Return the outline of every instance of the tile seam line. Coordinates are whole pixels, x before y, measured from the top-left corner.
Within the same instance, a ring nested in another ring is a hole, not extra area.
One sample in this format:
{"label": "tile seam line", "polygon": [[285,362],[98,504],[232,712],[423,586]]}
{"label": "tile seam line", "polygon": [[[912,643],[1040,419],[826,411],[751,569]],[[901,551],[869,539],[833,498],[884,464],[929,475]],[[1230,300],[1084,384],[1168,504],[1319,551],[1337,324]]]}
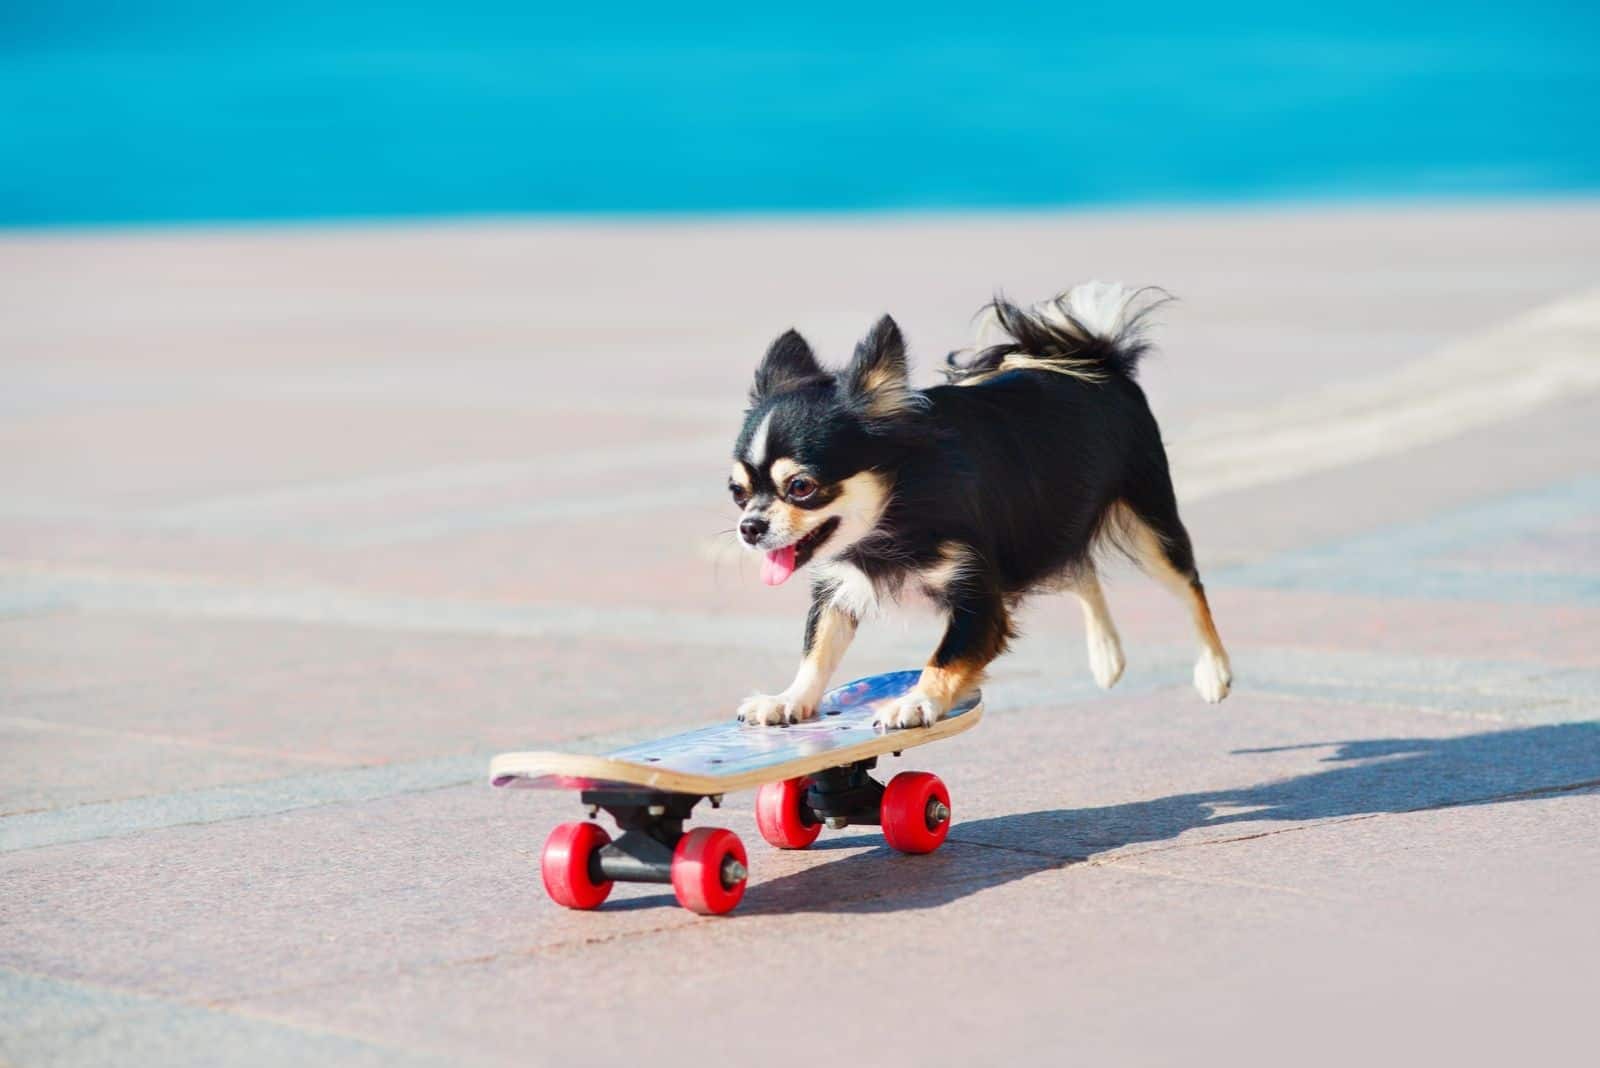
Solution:
{"label": "tile seam line", "polygon": [[[550,943],[430,963],[387,971],[381,974],[414,976],[493,964],[510,959],[536,959],[580,947],[618,944],[641,938],[699,930],[706,924],[725,924],[767,918],[781,918],[805,915],[803,910],[752,909],[742,910],[725,917],[686,917],[673,913],[678,922],[664,922],[650,927],[566,938]],[[343,979],[279,988],[219,999],[214,1003],[222,1005],[341,986],[348,981]],[[848,900],[853,905],[878,901],[893,896],[889,890]],[[984,875],[941,884],[963,886],[983,883]]]}
{"label": "tile seam line", "polygon": [[[474,775],[453,780],[400,788],[359,798],[337,798],[271,808],[261,811],[222,816],[212,819],[189,819],[155,825],[36,844],[7,847],[0,845],[0,855],[26,852],[37,849],[130,838],[180,827],[200,827],[233,823],[301,812],[307,812],[340,805],[356,805],[453,789],[481,781],[481,776]],[[173,794],[153,794],[113,801],[92,802],[60,809],[37,809],[0,815],[0,829],[9,819],[48,815],[65,815],[81,809],[102,805],[132,804],[180,797],[188,790]],[[1507,795],[1503,798],[1497,797],[1472,799],[1392,813],[1373,813],[1322,821],[1299,828],[1283,828],[1269,833],[1280,833],[1352,819],[1367,818],[1372,815],[1392,815],[1457,805],[1512,798],[1521,795]],[[375,771],[404,765],[376,764],[329,770],[327,776]],[[1430,714],[1453,720],[1478,718],[1440,709],[1420,709]],[[968,844],[1042,856],[1059,856],[1015,847],[996,846],[969,841]],[[1006,707],[1002,702],[990,710],[989,715],[1008,718],[1024,709]],[[1593,783],[1582,783],[1571,786],[1538,788],[1531,797],[1552,790],[1582,789],[1589,785],[1600,785],[1600,779]],[[562,741],[563,745],[579,744],[610,735],[588,735]],[[1315,701],[1324,699],[1289,693],[1273,694],[1287,700]],[[1103,863],[1092,856],[1071,855],[1063,858],[1068,862]],[[1188,846],[1167,846],[1130,853],[1123,856],[1144,855]],[[1093,699],[1095,695],[1090,694],[1077,699],[1063,698],[1061,704],[1080,704]],[[241,789],[257,788],[284,780],[276,779],[241,785]],[[1420,710],[1412,706],[1404,706],[1404,711],[1415,712]],[[425,763],[434,757],[408,763]],[[1249,840],[1253,835],[1237,839],[1217,840]]]}
{"label": "tile seam line", "polygon": [[[473,778],[409,788],[362,798],[344,798],[301,805],[297,804],[255,812],[208,819],[189,819],[134,829],[13,847],[0,846],[0,856],[24,854],[33,850],[135,838],[143,835],[181,828],[218,826],[345,805],[356,805],[395,798],[417,796],[466,785],[477,780]],[[150,795],[151,797],[174,796],[170,795]]]}
{"label": "tile seam line", "polygon": [[[402,787],[360,798],[337,798],[267,808],[261,811],[177,821],[56,841],[10,847],[0,844],[0,856],[37,849],[130,838],[175,828],[220,825],[345,805],[362,804],[452,789],[482,781],[482,776],[475,775],[454,780]],[[107,801],[93,801],[63,808],[42,808],[0,814],[0,830],[7,821],[15,818],[61,816],[100,806],[128,805],[173,799],[195,791],[179,791],[175,793],[153,794]],[[357,765],[330,769],[323,773],[327,777],[362,773],[426,763],[432,759],[449,759],[447,754],[398,764]],[[612,734],[582,735],[553,744],[580,745],[598,738],[611,738]],[[279,778],[239,784],[235,788],[243,790],[257,789],[285,781]],[[1001,704],[987,714],[1007,716],[1023,710]],[[1090,693],[1079,698],[1063,697],[1059,704],[1078,704],[1096,696]],[[1283,695],[1290,699],[1310,700],[1292,695]],[[479,754],[486,764],[490,754]]]}
{"label": "tile seam line", "polygon": [[[258,1012],[231,1007],[224,1001],[201,1001],[112,984],[39,972],[0,962],[0,974],[9,973],[23,978],[64,985],[94,993],[124,998],[171,1010],[178,1009],[213,1013],[272,1024],[303,1035],[314,1037],[321,1036],[360,1043],[378,1052],[403,1056],[417,1052],[362,1035],[316,1025],[309,1025]],[[436,1056],[429,1052],[423,1052],[424,1057]]]}
{"label": "tile seam line", "polygon": [[110,737],[121,741],[136,742],[153,746],[170,746],[203,753],[213,753],[238,757],[272,760],[314,768],[342,769],[357,766],[341,761],[339,757],[301,754],[270,748],[219,742],[176,735],[117,728],[110,728],[75,722],[46,720],[35,717],[0,714],[0,726],[7,726],[26,731],[73,734],[85,737]]}

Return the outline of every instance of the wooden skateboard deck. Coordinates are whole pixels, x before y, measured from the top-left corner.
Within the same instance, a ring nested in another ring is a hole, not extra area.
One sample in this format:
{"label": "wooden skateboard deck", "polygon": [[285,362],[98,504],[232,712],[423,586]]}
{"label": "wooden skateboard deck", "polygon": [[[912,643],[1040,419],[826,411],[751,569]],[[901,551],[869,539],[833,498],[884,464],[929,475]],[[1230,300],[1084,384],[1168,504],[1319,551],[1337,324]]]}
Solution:
{"label": "wooden skateboard deck", "polygon": [[785,727],[749,726],[734,720],[625,748],[603,756],[552,752],[507,752],[492,759],[489,777],[494,786],[570,790],[641,789],[710,797],[795,778],[933,742],[974,727],[982,716],[982,694],[974,692],[932,726],[885,731],[874,727],[874,715],[883,704],[911,690],[921,673],[914,670],[872,676],[847,683],[826,694],[814,719]]}

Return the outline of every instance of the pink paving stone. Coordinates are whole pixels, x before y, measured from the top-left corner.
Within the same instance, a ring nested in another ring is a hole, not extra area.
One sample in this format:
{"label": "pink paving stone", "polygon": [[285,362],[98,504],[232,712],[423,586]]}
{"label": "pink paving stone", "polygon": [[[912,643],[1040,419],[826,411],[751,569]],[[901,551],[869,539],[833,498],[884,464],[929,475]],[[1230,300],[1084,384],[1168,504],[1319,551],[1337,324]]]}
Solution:
{"label": "pink paving stone", "polygon": [[[755,1061],[784,1060],[794,1048],[793,1017],[825,1018],[831,1045],[870,1048],[881,1064],[961,1063],[975,1051],[1001,1060],[1030,1059],[1042,1048],[1070,1049],[1075,1057],[1134,1063],[1275,1063],[1289,1052],[1299,1064],[1348,1064],[1376,1044],[1395,1055],[1487,1065],[1522,1056],[1562,1060],[1581,1047],[1586,955],[1600,949],[1583,900],[1560,890],[1575,868],[1540,871],[1538,858],[1564,846],[1564,829],[1594,813],[1593,794],[1332,825],[1273,841],[1305,852],[1313,867],[1274,871],[1286,884],[1263,882],[1254,868],[1239,876],[1219,856],[1260,852],[1260,843],[1180,851],[1160,859],[1192,870],[1170,875],[1141,860],[1040,869],[1016,881],[939,884],[840,907],[826,916],[781,914],[625,931],[530,952],[509,945],[481,960],[360,977],[331,999],[321,987],[248,996],[241,1004],[285,1018],[509,1064],[528,1049],[565,1059],[623,1057],[661,1033],[685,1035],[662,1051],[669,1063],[701,1063],[704,1049],[686,1040],[686,1020]],[[794,974],[858,978],[874,995],[812,1002],[795,994]],[[1299,1048],[1331,1013],[1361,1021],[1357,1029],[1334,1028],[1311,1047]],[[1375,860],[1348,874],[1336,866],[1349,849]],[[1554,890],[1545,908],[1516,905],[1516,895]],[[1035,937],[1017,937],[1019,919]]]}
{"label": "pink paving stone", "polygon": [[[415,402],[382,406],[354,404],[346,397],[319,401],[292,398],[236,400],[173,410],[169,407],[85,406],[63,413],[9,419],[0,429],[0,455],[9,457],[4,476],[13,493],[109,508],[185,504],[200,499],[396,471],[436,468],[466,462],[513,461],[545,456],[555,460],[577,442],[591,449],[623,441],[666,439],[683,435],[682,422],[644,419],[634,414],[527,412],[514,407],[425,407]],[[133,447],[107,451],[107,441],[133,442]]]}
{"label": "pink paving stone", "polygon": [[[31,537],[19,537],[14,523],[4,535],[25,558],[49,554],[67,566],[143,570],[293,589],[321,589],[508,603],[554,601],[654,607],[697,614],[754,614],[793,619],[798,633],[808,599],[803,581],[768,590],[732,546],[711,562],[694,554],[696,533],[710,534],[713,520],[661,523],[652,538],[634,544],[625,530],[546,528],[523,535],[484,535],[462,545],[328,551],[277,547],[264,557],[258,545],[197,543],[194,538],[152,534],[62,534],[49,528]],[[1230,647],[1251,644],[1378,648],[1397,653],[1529,660],[1576,666],[1596,665],[1600,610],[1580,604],[1477,603],[1465,600],[1408,600],[1400,590],[1392,598],[1303,591],[1251,590],[1214,581],[1208,588],[1219,627]],[[1107,590],[1114,615],[1126,636],[1138,641],[1188,642],[1192,633],[1186,615],[1176,602],[1140,575],[1117,574]],[[1023,617],[1027,628],[1079,632],[1078,609],[1070,597],[1048,596],[1032,600]]]}
{"label": "pink paving stone", "polygon": [[[1537,926],[1542,914],[1576,915],[1592,903],[1590,877],[1600,862],[1600,844],[1591,835],[1574,839],[1569,832],[1575,823],[1600,816],[1600,792],[1593,790],[1524,795],[1485,804],[1407,813],[1399,824],[1393,819],[1357,819],[1308,828],[1300,827],[1272,842],[1271,850],[1251,849],[1247,841],[1216,842],[1205,849],[1150,852],[1118,859],[1122,867],[1190,879],[1227,877],[1353,901],[1367,899],[1379,886],[1387,903],[1443,912],[1432,925],[1438,932],[1459,918],[1457,936],[1469,940],[1493,919],[1514,930]],[[1531,875],[1522,865],[1537,855],[1539,894],[1531,897],[1523,891]],[[1592,924],[1571,933],[1591,944],[1600,942],[1600,933]],[[1600,772],[1600,743],[1588,742],[1590,767]],[[1591,736],[1600,734],[1600,724],[1585,728]]]}
{"label": "pink paving stone", "polygon": [[[237,353],[254,362],[306,366],[338,360],[354,365],[482,352],[526,360],[555,352],[600,350],[654,385],[704,367],[697,350],[745,366],[771,334],[793,322],[808,328],[826,353],[841,357],[864,325],[886,308],[917,325],[912,340],[927,362],[967,335],[973,306],[997,284],[1026,297],[1053,292],[1081,272],[1162,283],[1186,299],[1163,333],[1177,357],[1152,370],[1153,385],[1197,403],[1252,387],[1265,397],[1383,368],[1439,339],[1481,329],[1556,292],[1585,284],[1597,213],[1582,203],[1517,207],[1500,214],[1469,208],[1203,214],[1165,213],[870,222],[860,219],[716,226],[701,222],[608,227],[500,223],[318,233],[302,228],[273,233],[99,236],[83,241],[8,238],[0,254],[29,266],[10,275],[18,307],[32,310],[6,327],[12,351],[204,369]],[[1326,345],[1326,360],[1282,359],[1288,342]],[[85,290],[104,294],[95,317],[76,314]],[[592,379],[591,368],[546,357],[552,369]],[[1387,272],[1364,271],[1375,246],[1385,249]],[[1063,268],[1060,249],[1094,268]],[[1496,262],[1492,278],[1460,264]],[[1397,277],[1428,277],[1428,286],[1394,285]],[[730,306],[744,309],[738,320],[721,318]],[[1246,366],[1249,376],[1216,372]]]}
{"label": "pink paving stone", "polygon": [[241,746],[209,745],[200,740],[103,728],[86,729],[8,712],[0,713],[0,745],[5,773],[0,789],[0,817],[62,808],[119,798],[157,795],[172,791],[276,779],[330,768],[327,761],[306,759],[302,755]]}
{"label": "pink paving stone", "polygon": [[[282,776],[277,759],[384,764],[572,736],[567,731],[685,724],[749,686],[788,678],[804,607],[802,584],[768,592],[707,546],[728,520],[720,445],[705,461],[430,488],[347,501],[311,492],[327,483],[730,433],[753,358],[775,330],[795,321],[833,359],[885,308],[906,324],[924,378],[935,355],[965,337],[975,294],[1041,295],[1062,285],[1062,247],[1097,274],[1165,283],[1181,295],[1145,380],[1171,441],[1215,414],[1363,378],[1593,282],[1594,205],[1534,207],[727,225],[438,227],[0,238],[0,345],[21,414],[0,436],[8,490],[0,553],[33,579],[202,580],[249,595],[301,590],[531,608],[562,603],[774,624],[789,638],[726,650],[604,631],[540,640],[236,620],[184,620],[71,608],[0,624],[6,782],[45,808],[93,799],[97,777],[128,795]],[[871,828],[830,834],[816,852],[780,855],[756,840],[745,794],[717,816],[750,843],[756,876],[744,914],[719,923],[686,916],[653,887],[627,887],[597,916],[560,912],[539,895],[531,867],[545,829],[576,814],[574,798],[461,786],[0,854],[0,962],[95,990],[153,992],[315,1033],[355,1033],[452,1061],[607,1060],[654,1050],[661,1062],[791,1061],[807,1041],[862,1049],[875,1064],[1034,1060],[1299,1063],[1572,1062],[1590,991],[1593,795],[1474,802],[1597,779],[1593,734],[1574,722],[1518,723],[1527,701],[1574,719],[1592,710],[1539,692],[1435,694],[1431,709],[1374,706],[1368,692],[1457,664],[1466,680],[1499,663],[1525,681],[1595,666],[1600,617],[1588,604],[1516,605],[1243,588],[1210,581],[1240,682],[1226,705],[1203,706],[1185,683],[1189,625],[1171,599],[1141,580],[1118,580],[1110,595],[1131,659],[1124,690],[1083,700],[1081,624],[1069,598],[1042,601],[1015,656],[996,675],[993,717],[966,741],[906,755],[952,784],[958,823],[945,850],[926,859],[888,856]],[[1404,454],[1185,505],[1207,569],[1349,538],[1583,474],[1600,422],[1592,395]],[[309,494],[232,527],[146,528],[134,509],[252,498],[297,485]],[[1251,665],[1275,674],[1325,649],[1352,691],[1316,701],[1252,691]],[[1580,541],[1540,530],[1499,545],[1532,566],[1585,567]],[[848,669],[878,670],[925,638],[878,624]],[[605,514],[594,498],[704,478],[678,500]],[[520,523],[503,510],[544,492],[577,504],[573,519]],[[808,1002],[804,978],[819,974],[856,980],[862,996]],[[459,523],[426,541],[397,536],[416,518]],[[1027,691],[1076,695],[1020,704]]]}
{"label": "pink paving stone", "polygon": [[[654,645],[429,635],[273,623],[58,617],[0,622],[8,691],[0,724],[26,722],[27,748],[10,749],[9,808],[116,798],[316,770],[544,745],[582,736],[689,725],[732,713],[736,698],[762,676],[775,679],[791,670],[791,655],[743,655],[736,671],[714,668],[666,642]],[[52,744],[60,758],[44,759]]]}
{"label": "pink paving stone", "polygon": [[[581,816],[569,794],[495,790],[477,785],[232,822],[184,827],[0,855],[0,876],[10,888],[5,962],[25,970],[182,997],[232,998],[509,953],[544,953],[553,947],[699,923],[648,887],[628,887],[618,898],[649,905],[576,915],[545,902],[531,872],[539,841],[555,822]],[[1335,742],[1374,739],[1435,746],[1475,733],[1458,721],[1321,703],[1242,698],[1224,716],[1187,695],[1162,693],[1090,715],[1066,708],[997,716],[962,740],[912,751],[883,769],[931,768],[950,783],[957,816],[953,845],[928,859],[886,855],[870,828],[827,838],[822,849],[781,855],[758,841],[745,793],[701,821],[732,827],[751,847],[754,877],[742,926],[753,934],[798,913],[877,912],[903,894],[935,905],[1013,881],[1027,883],[1080,857],[1202,843],[1312,821],[1437,801],[1440,791],[1489,792],[1505,784],[1468,760],[1453,786],[1401,768],[1377,796],[1363,797],[1371,772],[1328,770]],[[1249,802],[1257,790],[1280,810],[1239,819],[1218,818],[1207,806]],[[1273,786],[1310,777],[1318,789]]]}

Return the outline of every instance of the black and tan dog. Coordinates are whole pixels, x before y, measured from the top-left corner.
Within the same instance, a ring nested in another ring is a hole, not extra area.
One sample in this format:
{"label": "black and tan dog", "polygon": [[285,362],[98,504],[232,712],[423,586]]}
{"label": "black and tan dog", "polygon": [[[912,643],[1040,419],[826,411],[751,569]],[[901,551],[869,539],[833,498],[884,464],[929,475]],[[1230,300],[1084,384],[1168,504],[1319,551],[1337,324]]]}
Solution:
{"label": "black and tan dog", "polygon": [[1028,310],[998,299],[984,310],[992,342],[949,357],[948,384],[924,390],[910,388],[902,333],[888,316],[873,326],[844,370],[825,371],[806,342],[792,330],[774,341],[757,371],[749,410],[737,442],[729,489],[742,514],[738,531],[745,545],[763,554],[762,578],[773,586],[808,566],[814,581],[801,665],[790,687],[775,695],[752,696],[741,705],[740,718],[755,724],[794,722],[811,717],[860,620],[882,602],[914,587],[933,599],[947,615],[947,628],[915,688],[879,714],[886,729],[932,724],[977,681],[1013,635],[1012,612],[1024,594],[1051,589],[1069,589],[1083,602],[1092,672],[1103,687],[1117,682],[1124,658],[1095,570],[1096,547],[1116,543],[1189,607],[1202,646],[1193,681],[1205,701],[1221,701],[1231,687],[1230,663],[1212,620],[1188,535],[1180,520],[1159,429],[1133,373],[1146,350],[1140,321],[1160,297],[1091,282]]}

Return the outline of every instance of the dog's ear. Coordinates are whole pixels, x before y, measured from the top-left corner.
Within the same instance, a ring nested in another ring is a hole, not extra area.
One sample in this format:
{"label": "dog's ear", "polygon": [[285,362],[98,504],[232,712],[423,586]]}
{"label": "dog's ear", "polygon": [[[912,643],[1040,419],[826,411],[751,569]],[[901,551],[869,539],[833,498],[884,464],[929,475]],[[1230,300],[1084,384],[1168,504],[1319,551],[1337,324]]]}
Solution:
{"label": "dog's ear", "polygon": [[799,333],[791,328],[772,343],[757,370],[751,396],[754,402],[814,380],[826,377],[826,373],[817,361],[809,345]]}
{"label": "dog's ear", "polygon": [[919,405],[920,397],[909,385],[905,344],[898,326],[890,316],[884,315],[869,331],[856,348],[851,362],[841,377],[841,387],[846,397],[853,403],[860,405],[870,417],[889,418]]}

